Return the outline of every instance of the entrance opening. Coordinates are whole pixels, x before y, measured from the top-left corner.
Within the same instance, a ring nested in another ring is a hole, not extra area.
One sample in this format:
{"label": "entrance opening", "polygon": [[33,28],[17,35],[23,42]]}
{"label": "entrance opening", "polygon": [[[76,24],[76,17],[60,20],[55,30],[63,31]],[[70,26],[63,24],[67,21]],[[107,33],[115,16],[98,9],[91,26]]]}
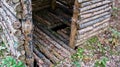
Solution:
{"label": "entrance opening", "polygon": [[73,53],[74,53],[74,50],[71,48],[70,48],[68,44],[69,44],[70,33],[71,29],[71,24],[72,20],[71,19],[73,15],[73,10],[74,0],[34,0],[32,1],[33,15],[34,32],[33,34],[34,46],[34,53],[46,63],[48,63],[44,65],[47,65],[56,64],[62,60],[63,60],[68,57]]}

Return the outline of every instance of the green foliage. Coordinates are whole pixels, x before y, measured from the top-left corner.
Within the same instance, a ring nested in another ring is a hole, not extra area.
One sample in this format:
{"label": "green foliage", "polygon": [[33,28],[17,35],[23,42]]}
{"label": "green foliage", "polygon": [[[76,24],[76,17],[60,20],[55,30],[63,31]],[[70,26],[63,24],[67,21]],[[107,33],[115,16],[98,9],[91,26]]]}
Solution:
{"label": "green foliage", "polygon": [[118,45],[119,45],[120,39],[120,31],[119,33],[116,29],[110,28],[111,34],[111,38],[109,38],[108,42],[114,47]]}
{"label": "green foliage", "polygon": [[109,59],[105,57],[100,60],[97,60],[94,66],[95,67],[106,67],[106,63],[108,60]]}
{"label": "green foliage", "polygon": [[80,48],[78,48],[76,53],[71,56],[71,58],[73,62],[73,64],[77,67],[81,67],[80,62],[80,60],[81,62],[84,56],[83,53],[84,53],[84,49]]}
{"label": "green foliage", "polygon": [[110,28],[111,33],[112,31],[112,36],[116,38],[120,38],[120,31],[119,33],[116,29]]}
{"label": "green foliage", "polygon": [[81,67],[80,63],[78,61],[74,61],[73,64],[77,67]]}
{"label": "green foliage", "polygon": [[97,43],[98,41],[98,39],[96,35],[95,37],[93,37],[88,40],[87,39],[87,43],[91,45]]}
{"label": "green foliage", "polygon": [[120,9],[116,7],[112,7],[112,10],[120,10]]}
{"label": "green foliage", "polygon": [[118,12],[120,9],[116,7],[112,7],[113,12],[112,13],[113,17],[118,17]]}
{"label": "green foliage", "polygon": [[3,56],[5,52],[6,50],[7,52],[7,49],[4,43],[2,42],[0,45],[0,56]]}
{"label": "green foliage", "polygon": [[1,63],[0,67],[26,67],[24,63],[20,61],[17,62],[15,59],[9,56],[10,57],[6,57],[6,58],[2,60],[2,65]]}

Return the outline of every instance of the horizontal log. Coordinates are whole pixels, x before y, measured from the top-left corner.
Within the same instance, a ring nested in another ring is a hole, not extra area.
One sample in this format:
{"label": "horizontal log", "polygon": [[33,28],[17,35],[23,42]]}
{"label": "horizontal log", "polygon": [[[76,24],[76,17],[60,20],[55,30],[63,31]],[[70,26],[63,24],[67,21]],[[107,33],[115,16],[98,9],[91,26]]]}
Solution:
{"label": "horizontal log", "polygon": [[52,25],[50,23],[37,15],[33,14],[33,18],[39,22],[44,24],[47,25]]}
{"label": "horizontal log", "polygon": [[90,1],[84,2],[80,4],[82,8],[83,7],[88,6],[102,1],[104,0],[92,0]]}
{"label": "horizontal log", "polygon": [[87,2],[89,0],[78,0],[78,3]]}
{"label": "horizontal log", "polygon": [[82,15],[95,12],[108,8],[109,6],[110,5],[107,4],[103,5],[103,6],[92,9],[86,10],[88,11],[80,12],[80,15]]}
{"label": "horizontal log", "polygon": [[84,19],[83,21],[83,19],[79,21],[79,24],[82,24],[88,22],[92,20],[94,20],[101,17],[108,15],[110,15],[110,11],[106,11],[108,12],[103,12],[102,14],[98,14],[92,17]]}
{"label": "horizontal log", "polygon": [[80,45],[91,37],[99,34],[105,31],[105,30],[109,30],[108,29],[107,27],[103,29],[98,31],[99,32],[95,32],[91,34],[90,35],[83,38],[79,40],[78,39],[75,45],[78,46]]}
{"label": "horizontal log", "polygon": [[60,30],[58,30],[57,33],[64,37],[66,40],[69,40],[69,36],[64,33]]}
{"label": "horizontal log", "polygon": [[109,18],[106,19],[101,22],[99,22],[93,25],[83,29],[77,31],[79,32],[76,34],[80,35],[83,35],[84,33],[88,33],[87,32],[92,30],[96,27],[104,23],[109,21],[111,19]]}
{"label": "horizontal log", "polygon": [[110,18],[111,15],[109,14],[107,15],[106,15],[96,19],[97,20],[90,21],[86,23],[82,24],[80,24],[80,28],[82,29],[92,25],[96,23],[100,22],[108,18]]}
{"label": "horizontal log", "polygon": [[93,33],[98,31],[109,26],[109,23],[107,22],[105,23],[103,23],[103,24],[96,27],[94,27],[94,29],[89,32],[85,33],[82,35],[78,35],[77,38],[78,41],[77,42],[81,39],[82,39],[86,36],[93,34]]}
{"label": "horizontal log", "polygon": [[86,14],[80,15],[81,20],[83,20],[87,18],[93,17],[93,16],[101,14],[106,12],[110,12],[111,11],[111,7],[107,7],[106,9],[103,9],[99,11]]}
{"label": "horizontal log", "polygon": [[81,11],[79,12],[82,12],[93,8],[98,7],[102,5],[111,3],[111,1],[107,0],[108,1],[104,1],[100,2],[87,6],[83,8],[78,9]]}

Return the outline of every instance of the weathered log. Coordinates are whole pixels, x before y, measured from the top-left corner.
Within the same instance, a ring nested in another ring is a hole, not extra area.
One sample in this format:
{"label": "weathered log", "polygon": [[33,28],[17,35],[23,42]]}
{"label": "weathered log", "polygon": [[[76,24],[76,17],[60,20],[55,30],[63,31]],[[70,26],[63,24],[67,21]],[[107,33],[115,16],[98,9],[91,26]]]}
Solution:
{"label": "weathered log", "polygon": [[109,10],[108,12],[105,12],[101,14],[98,14],[92,17],[84,19],[85,20],[80,20],[79,24],[84,24],[82,23],[88,22],[92,20],[96,20],[94,19],[105,16],[110,14]]}
{"label": "weathered log", "polygon": [[84,2],[80,4],[82,8],[83,7],[88,6],[99,2],[103,0],[92,0],[90,1]]}
{"label": "weathered log", "polygon": [[80,12],[80,15],[82,15],[95,12],[105,9],[110,6],[107,4],[103,5],[103,6],[92,9],[86,10],[88,11]]}
{"label": "weathered log", "polygon": [[96,19],[97,20],[90,21],[86,23],[81,24],[80,27],[81,29],[89,26],[102,21],[108,18],[110,18],[111,15],[109,14],[107,15],[106,15]]}
{"label": "weathered log", "polygon": [[74,5],[75,3],[74,7],[74,11],[73,14],[74,12],[71,25],[71,29],[70,40],[69,45],[71,48],[75,48],[74,42],[75,40],[75,36],[77,31],[77,27],[76,23],[78,19],[78,15],[79,11],[78,12],[79,5],[77,0],[75,0],[75,1]]}
{"label": "weathered log", "polygon": [[80,19],[83,20],[87,18],[89,18],[99,14],[101,14],[108,11],[109,13],[111,8],[112,7],[108,7],[105,9],[103,9],[99,11],[86,14],[80,15]]}
{"label": "weathered log", "polygon": [[107,0],[108,1],[104,1],[93,4],[89,6],[83,7],[85,8],[83,8],[78,9],[82,12],[96,7],[106,4],[111,3],[111,1]]}
{"label": "weathered log", "polygon": [[64,51],[67,55],[68,53],[68,57],[70,55],[69,51],[66,50],[66,49],[61,46],[55,41],[49,37],[47,36],[49,35],[47,35],[38,29],[35,29],[39,31],[39,33],[40,33],[44,36],[46,36],[44,37],[50,41],[50,42],[54,44],[54,46],[56,46],[59,50]]}
{"label": "weathered log", "polygon": [[[64,42],[66,45],[68,42],[68,41],[54,32],[44,27],[40,24],[39,25],[41,25],[37,27],[40,29],[52,38],[56,37],[57,38]],[[38,24],[34,24],[37,26]]]}
{"label": "weathered log", "polygon": [[22,16],[21,21],[22,26],[21,29],[22,27],[22,32],[25,38],[24,42],[25,40],[24,47],[25,53],[26,59],[25,57],[26,63],[29,67],[33,67],[34,62],[33,64],[34,60],[33,55],[33,51],[32,47],[33,49],[32,44],[32,32],[33,28],[32,17],[32,10],[31,6],[32,8],[31,4],[31,0],[20,0],[21,8],[22,6],[21,13],[22,11],[21,18]]}
{"label": "weathered log", "polygon": [[[42,39],[40,37],[38,41],[43,45],[50,50],[49,51],[51,51],[51,54],[55,55],[58,59],[63,60],[63,56],[62,55],[64,54],[65,57],[65,54],[64,53],[62,54],[62,51],[58,49],[52,44],[48,40],[45,41],[45,40]],[[46,43],[43,43],[43,41]],[[50,44],[48,45],[48,44]],[[37,38],[37,37],[36,37]],[[36,39],[37,40],[37,39]],[[42,41],[41,41],[42,40]]]}
{"label": "weathered log", "polygon": [[60,60],[57,58],[52,54],[51,53],[47,48],[42,45],[40,45],[40,43],[36,41],[35,44],[40,50],[41,51],[54,63],[55,63],[55,64],[59,62]]}
{"label": "weathered log", "polygon": [[87,2],[89,0],[78,0],[78,3]]}
{"label": "weathered log", "polygon": [[101,25],[96,27],[91,31],[87,33],[83,33],[85,34],[79,36],[79,34],[77,38],[78,41],[77,42],[81,40],[78,40],[86,37],[84,36],[90,35],[95,32],[105,28],[110,25],[109,24],[107,21],[106,23],[104,23]]}
{"label": "weathered log", "polygon": [[45,62],[43,63],[50,65],[48,66],[52,66],[53,65],[50,60],[45,57],[42,53],[35,48],[35,44],[33,49],[35,54]]}
{"label": "weathered log", "polygon": [[41,23],[45,24],[46,25],[51,25],[49,22],[38,16],[34,14],[33,16],[35,19],[36,20]]}
{"label": "weathered log", "polygon": [[108,18],[100,22],[98,22],[98,23],[88,27],[80,30],[79,29],[77,34],[79,35],[83,35],[84,33],[88,33],[87,32],[92,30],[96,27],[104,23],[109,21],[111,19],[109,18]]}
{"label": "weathered log", "polygon": [[39,29],[40,29],[44,32],[54,40],[57,42],[63,47],[72,53],[76,52],[75,51],[65,44],[64,41],[58,39],[58,37],[57,37],[52,34],[51,35],[51,31],[50,33],[49,31],[44,29],[43,27],[39,27]]}
{"label": "weathered log", "polygon": [[37,61],[37,65],[40,67],[43,67],[41,66],[45,63],[34,53],[33,54],[36,61]]}
{"label": "weathered log", "polygon": [[[48,35],[54,40],[60,45],[64,48],[71,52],[72,53],[76,52],[75,51],[65,44],[65,43],[54,36],[50,34]],[[52,36],[53,37],[51,37],[51,36]]]}
{"label": "weathered log", "polygon": [[76,46],[78,46],[82,44],[84,42],[89,38],[96,35],[101,33],[105,31],[105,30],[109,30],[108,29],[107,27],[103,29],[98,31],[99,32],[92,33],[91,35],[87,36],[82,39],[80,39],[80,40],[76,42]]}
{"label": "weathered log", "polygon": [[69,40],[69,37],[60,30],[58,30],[57,33],[64,37],[66,40]]}

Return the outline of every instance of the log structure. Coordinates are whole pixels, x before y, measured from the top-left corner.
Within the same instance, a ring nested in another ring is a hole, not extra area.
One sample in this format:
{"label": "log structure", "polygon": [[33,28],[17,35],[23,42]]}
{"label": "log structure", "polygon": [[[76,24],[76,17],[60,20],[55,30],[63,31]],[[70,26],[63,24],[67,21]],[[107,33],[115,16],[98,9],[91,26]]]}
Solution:
{"label": "log structure", "polygon": [[[72,54],[73,52],[74,54],[74,50],[70,48],[75,48],[75,47],[80,45],[84,42],[91,37],[103,32],[108,29],[110,17],[111,17],[111,12],[112,0],[56,0],[56,3],[55,1],[48,1],[50,4],[45,4],[48,6],[46,7],[38,7],[36,8],[40,10],[33,10],[33,14],[34,30],[33,36],[34,40],[35,47],[37,47],[38,52],[40,52],[48,58],[51,63],[50,63],[49,64],[50,66],[52,62],[54,64],[55,64],[66,58]],[[34,7],[36,3],[33,1]],[[54,2],[51,6],[51,2],[53,3]],[[51,7],[55,6],[54,7],[54,8]]]}
{"label": "log structure", "polygon": [[79,5],[75,5],[76,11],[78,10],[78,14],[76,15],[78,15],[78,19],[77,19],[76,23],[78,27],[77,28],[76,36],[74,37],[75,39],[74,43],[71,44],[74,46],[78,46],[84,42],[86,40],[93,36],[105,31],[105,29],[106,31],[109,25],[109,21],[111,16],[112,3],[114,2],[111,0],[79,0],[77,1],[79,2],[75,3]]}
{"label": "log structure", "polygon": [[[63,61],[66,63],[70,62],[70,58],[69,57],[75,52],[74,48],[80,45],[84,42],[91,37],[103,32],[108,29],[109,25],[109,22],[111,15],[112,0],[32,0],[34,1],[28,0],[0,0],[0,43],[2,40],[5,44],[7,48],[8,47],[11,52],[11,55],[25,62],[29,67],[33,67],[33,63],[33,62],[37,62],[34,65],[39,67],[53,67],[54,64],[58,64],[59,62]],[[65,65],[64,63],[63,66]]]}
{"label": "log structure", "polygon": [[17,59],[18,59],[26,63],[29,67],[33,67],[33,59],[34,61],[33,57],[32,42],[32,30],[33,26],[32,21],[31,3],[31,1],[29,0],[0,0],[0,21],[1,33],[2,31],[1,37],[4,42],[6,46],[10,51],[11,55]]}

